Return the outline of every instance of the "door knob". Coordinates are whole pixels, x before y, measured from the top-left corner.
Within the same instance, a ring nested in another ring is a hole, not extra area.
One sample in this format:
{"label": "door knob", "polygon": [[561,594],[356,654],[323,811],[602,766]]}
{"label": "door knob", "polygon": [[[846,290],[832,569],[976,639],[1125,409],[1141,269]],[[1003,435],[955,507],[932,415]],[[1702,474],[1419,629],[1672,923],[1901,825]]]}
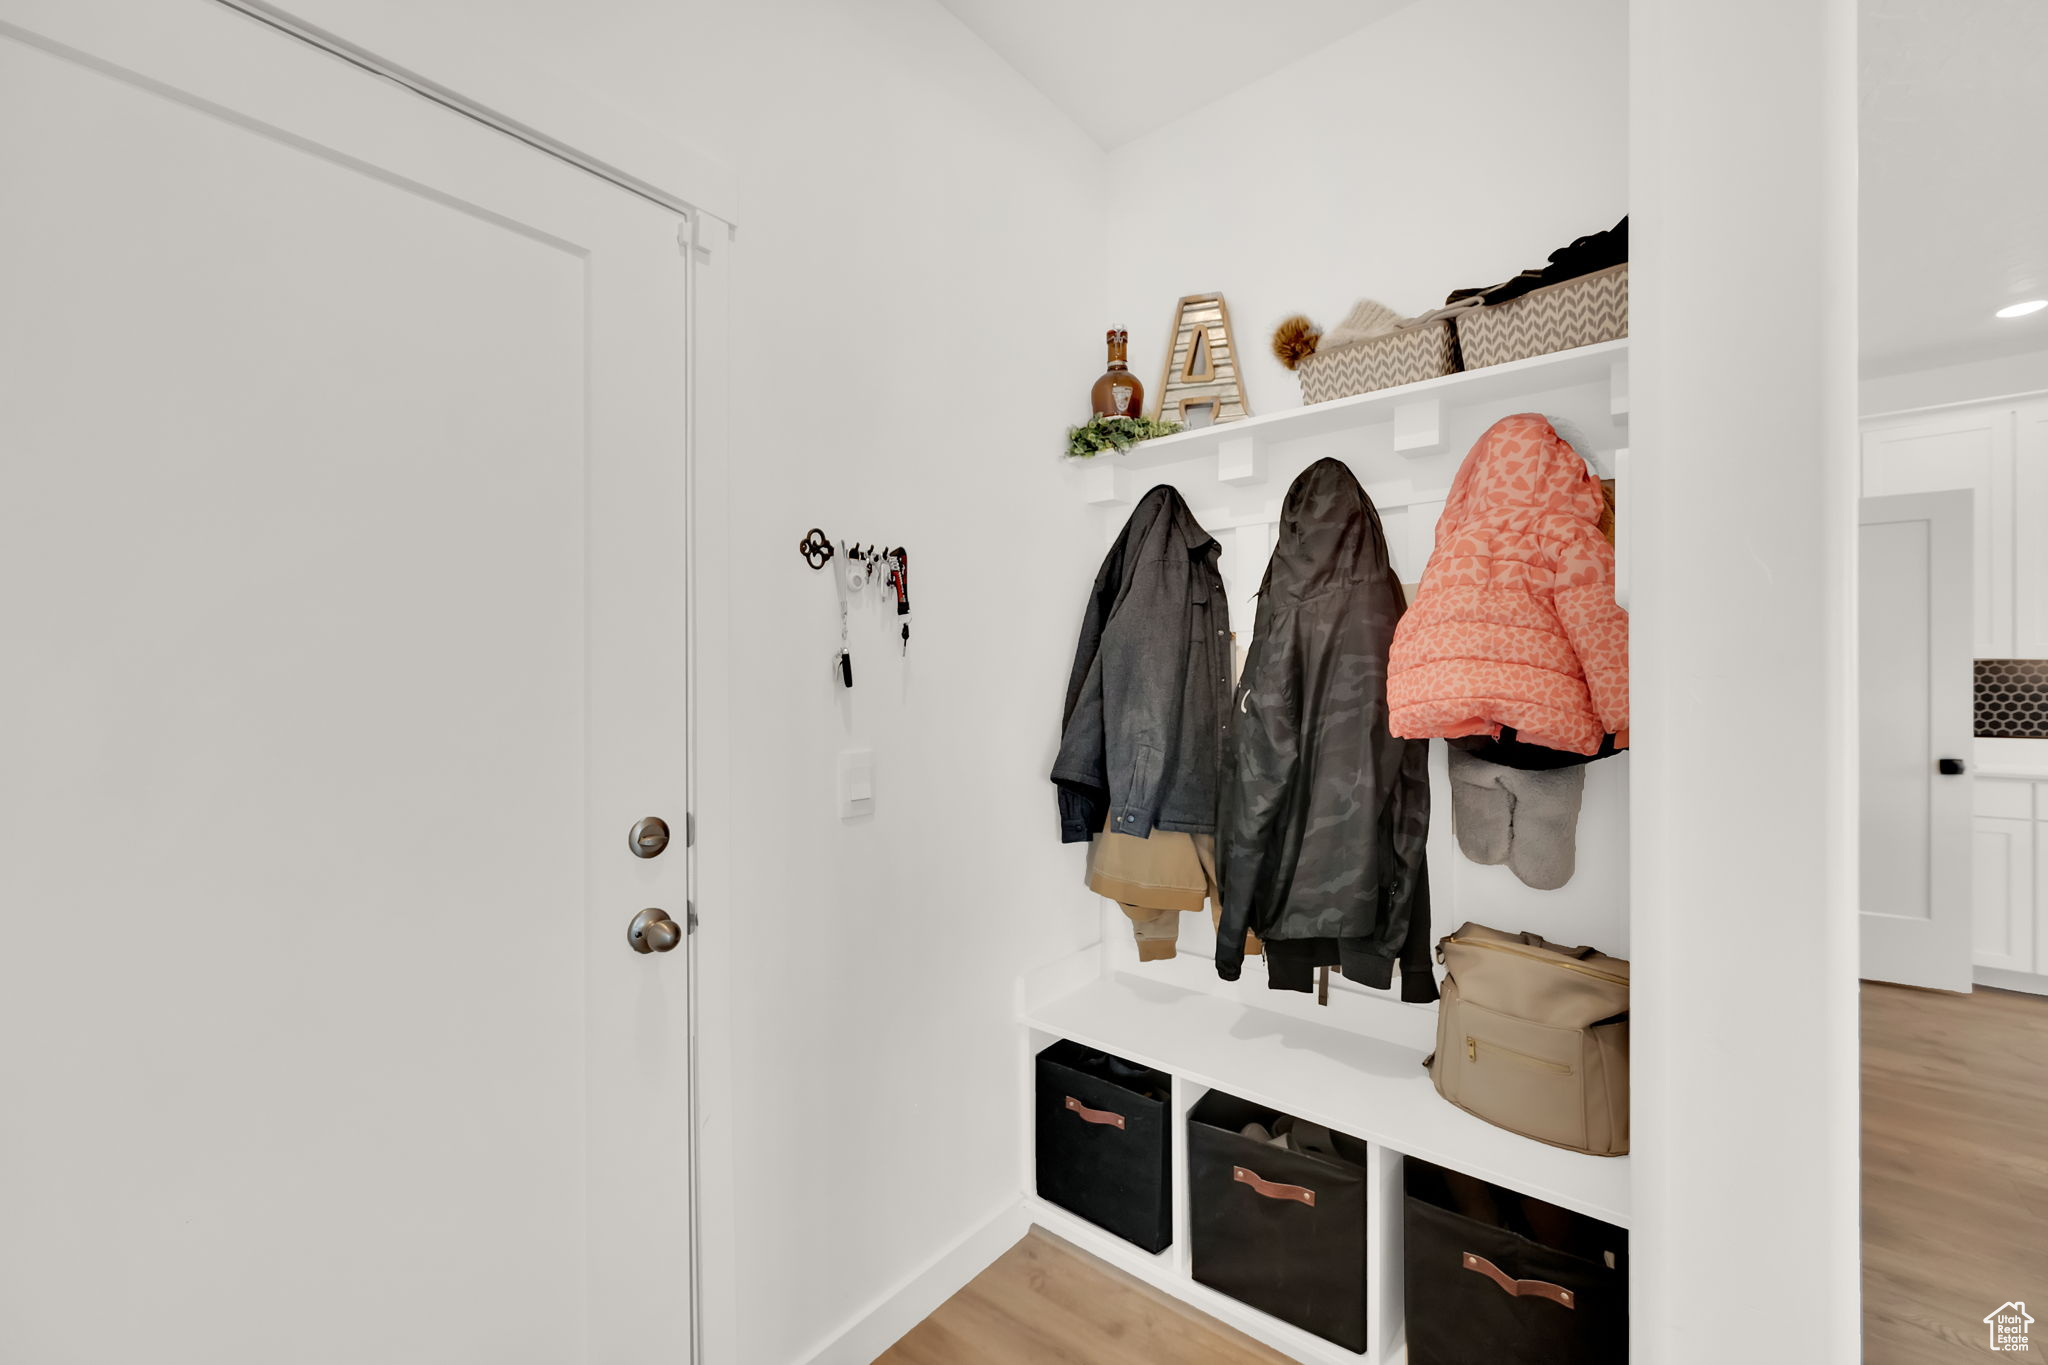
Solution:
{"label": "door knob", "polygon": [[1938,762],[1938,771],[1941,775],[1948,776],[1962,775],[1966,769],[1963,760],[1955,758],[1940,758]]}
{"label": "door knob", "polygon": [[633,950],[641,954],[669,952],[680,943],[683,936],[681,928],[665,911],[658,908],[647,908],[636,914],[629,923],[628,940]]}

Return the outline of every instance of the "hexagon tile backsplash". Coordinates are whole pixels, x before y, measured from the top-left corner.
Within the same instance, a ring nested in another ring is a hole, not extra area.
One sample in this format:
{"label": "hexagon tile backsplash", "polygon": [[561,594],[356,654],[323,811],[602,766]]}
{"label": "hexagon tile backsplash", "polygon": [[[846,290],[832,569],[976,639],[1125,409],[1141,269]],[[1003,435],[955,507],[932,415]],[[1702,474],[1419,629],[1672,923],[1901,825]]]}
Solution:
{"label": "hexagon tile backsplash", "polygon": [[1978,660],[1974,661],[1975,691],[1975,735],[1980,738],[2048,739],[2048,660]]}

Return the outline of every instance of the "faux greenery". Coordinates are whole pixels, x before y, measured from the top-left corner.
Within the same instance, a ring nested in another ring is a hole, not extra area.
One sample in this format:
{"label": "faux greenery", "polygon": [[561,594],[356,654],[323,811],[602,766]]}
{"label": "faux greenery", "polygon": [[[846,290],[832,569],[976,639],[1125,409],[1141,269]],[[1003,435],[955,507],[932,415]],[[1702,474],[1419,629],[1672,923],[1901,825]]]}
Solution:
{"label": "faux greenery", "polygon": [[1173,434],[1183,429],[1179,423],[1163,422],[1144,417],[1125,417],[1096,415],[1085,424],[1069,429],[1067,455],[1077,458],[1090,458],[1107,451],[1122,451],[1142,440]]}

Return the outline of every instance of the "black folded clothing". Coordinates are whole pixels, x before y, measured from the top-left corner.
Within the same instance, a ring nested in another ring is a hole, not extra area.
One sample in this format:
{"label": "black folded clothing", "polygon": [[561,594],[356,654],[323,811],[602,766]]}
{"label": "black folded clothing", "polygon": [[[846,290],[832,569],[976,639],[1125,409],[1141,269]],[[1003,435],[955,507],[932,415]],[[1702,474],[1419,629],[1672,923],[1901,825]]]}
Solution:
{"label": "black folded clothing", "polygon": [[1490,306],[1505,302],[1537,289],[1624,263],[1628,260],[1628,219],[1625,215],[1612,229],[1578,238],[1570,244],[1551,253],[1548,266],[1524,271],[1507,281],[1491,286],[1454,290],[1446,299],[1446,305],[1477,296]]}
{"label": "black folded clothing", "polygon": [[1603,737],[1600,748],[1592,754],[1580,754],[1556,750],[1522,741],[1513,727],[1503,726],[1498,738],[1479,735],[1454,738],[1447,741],[1449,745],[1495,765],[1523,771],[1550,771],[1587,764],[1625,750],[1616,749],[1616,735],[1610,734]]}

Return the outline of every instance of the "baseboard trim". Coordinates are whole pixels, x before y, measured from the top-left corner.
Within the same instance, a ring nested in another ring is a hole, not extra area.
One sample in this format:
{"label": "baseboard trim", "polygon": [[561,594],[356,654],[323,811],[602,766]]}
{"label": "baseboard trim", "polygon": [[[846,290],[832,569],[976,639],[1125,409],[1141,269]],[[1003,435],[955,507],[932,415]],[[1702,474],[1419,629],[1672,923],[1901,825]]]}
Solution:
{"label": "baseboard trim", "polygon": [[801,1359],[801,1365],[872,1365],[873,1361],[1028,1233],[1032,1219],[1021,1201],[1003,1209],[947,1247],[897,1287],[860,1312],[826,1342]]}
{"label": "baseboard trim", "polygon": [[1974,980],[1975,984],[2007,990],[2040,995],[2048,995],[2048,976],[1979,966],[1974,969]]}

